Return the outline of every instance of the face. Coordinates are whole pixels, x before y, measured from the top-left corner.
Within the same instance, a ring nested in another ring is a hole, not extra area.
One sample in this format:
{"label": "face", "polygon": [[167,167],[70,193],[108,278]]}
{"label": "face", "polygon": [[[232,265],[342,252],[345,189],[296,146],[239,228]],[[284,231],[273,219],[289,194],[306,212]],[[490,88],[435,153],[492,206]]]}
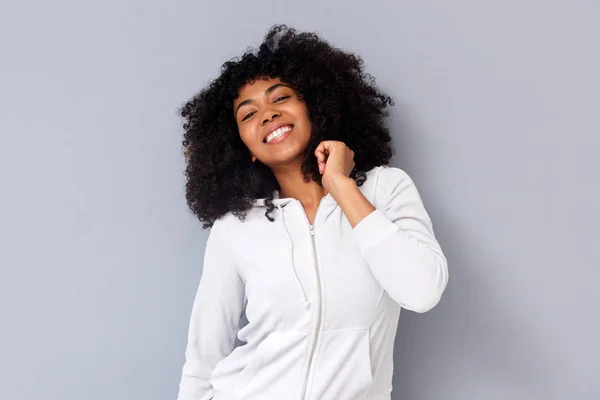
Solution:
{"label": "face", "polygon": [[253,82],[242,87],[239,91],[239,96],[234,100],[233,109],[240,136],[250,152],[251,157],[274,169],[286,165],[303,162],[303,154],[309,143],[311,136],[311,127],[306,106],[291,87],[277,79],[266,80],[258,79]]}

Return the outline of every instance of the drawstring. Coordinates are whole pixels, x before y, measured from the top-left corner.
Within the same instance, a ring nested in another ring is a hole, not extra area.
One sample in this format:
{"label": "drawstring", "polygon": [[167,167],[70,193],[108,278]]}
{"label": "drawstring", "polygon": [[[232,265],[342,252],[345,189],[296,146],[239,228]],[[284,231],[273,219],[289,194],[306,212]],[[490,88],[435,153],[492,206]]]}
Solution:
{"label": "drawstring", "polygon": [[279,203],[276,207],[279,209],[281,216],[281,220],[283,228],[286,234],[286,236],[289,242],[292,255],[292,268],[295,281],[301,295],[301,299],[303,304],[305,308],[309,307],[310,303],[306,294],[300,282],[295,264],[294,257],[294,253],[293,255],[294,250],[293,243],[286,225],[283,208]]}

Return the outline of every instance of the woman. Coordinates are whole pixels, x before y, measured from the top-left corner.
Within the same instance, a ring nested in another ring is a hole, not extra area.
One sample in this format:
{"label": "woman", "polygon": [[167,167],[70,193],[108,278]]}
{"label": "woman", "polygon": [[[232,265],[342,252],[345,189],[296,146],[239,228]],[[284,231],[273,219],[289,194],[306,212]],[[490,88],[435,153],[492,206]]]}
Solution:
{"label": "woman", "polygon": [[[188,204],[206,228],[211,227],[200,285],[194,302],[179,395],[179,400],[282,400],[293,399],[342,400],[390,400],[393,345],[401,307],[422,313],[437,305],[448,281],[447,263],[434,234],[430,220],[412,180],[401,170],[386,166],[392,154],[391,137],[384,124],[385,108],[392,103],[363,71],[361,58],[332,47],[315,35],[280,26],[272,28],[259,48],[223,65],[221,75],[183,107]],[[245,312],[248,323],[240,329],[240,316]],[[236,335],[245,344],[234,349]]]}

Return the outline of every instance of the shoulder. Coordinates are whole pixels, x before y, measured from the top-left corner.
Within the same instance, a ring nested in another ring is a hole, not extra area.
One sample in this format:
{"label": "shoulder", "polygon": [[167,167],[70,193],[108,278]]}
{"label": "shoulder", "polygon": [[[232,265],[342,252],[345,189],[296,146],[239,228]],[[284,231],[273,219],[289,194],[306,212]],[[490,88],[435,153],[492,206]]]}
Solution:
{"label": "shoulder", "polygon": [[221,255],[221,257],[235,261],[237,260],[237,253],[236,248],[248,238],[249,234],[247,231],[248,227],[233,213],[229,212],[216,220],[210,228],[206,244],[208,249]]}
{"label": "shoulder", "polygon": [[412,189],[415,185],[411,177],[403,170],[399,168],[387,166],[380,166],[372,169],[366,173],[366,180],[361,187],[361,190],[368,199],[375,204],[385,202],[396,193],[408,189]]}
{"label": "shoulder", "polygon": [[265,207],[257,207],[255,206],[245,211],[245,216],[241,218],[233,213],[229,212],[217,219],[211,229],[211,235],[224,238],[228,241],[231,242],[250,235],[254,235],[258,232],[264,231],[270,222],[265,215],[266,209]]}
{"label": "shoulder", "polygon": [[235,215],[231,212],[227,212],[227,213],[223,215],[216,220],[211,228],[211,234],[218,235],[225,235],[233,229],[236,229],[242,222],[239,217]]}
{"label": "shoulder", "polygon": [[376,167],[371,170],[367,172],[367,178],[375,178],[376,184],[381,186],[382,185],[396,184],[404,182],[408,182],[412,183],[412,180],[406,171],[398,168],[385,165],[383,166]]}

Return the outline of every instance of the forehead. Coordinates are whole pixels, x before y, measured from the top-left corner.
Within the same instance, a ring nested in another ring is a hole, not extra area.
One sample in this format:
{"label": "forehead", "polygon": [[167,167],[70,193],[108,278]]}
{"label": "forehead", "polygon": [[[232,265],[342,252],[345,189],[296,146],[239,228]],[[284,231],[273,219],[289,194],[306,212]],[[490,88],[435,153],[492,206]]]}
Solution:
{"label": "forehead", "polygon": [[283,82],[278,78],[269,78],[267,79],[259,78],[248,83],[241,87],[238,91],[238,97],[234,101],[234,105],[245,100],[259,97],[263,95],[267,89],[274,85]]}

